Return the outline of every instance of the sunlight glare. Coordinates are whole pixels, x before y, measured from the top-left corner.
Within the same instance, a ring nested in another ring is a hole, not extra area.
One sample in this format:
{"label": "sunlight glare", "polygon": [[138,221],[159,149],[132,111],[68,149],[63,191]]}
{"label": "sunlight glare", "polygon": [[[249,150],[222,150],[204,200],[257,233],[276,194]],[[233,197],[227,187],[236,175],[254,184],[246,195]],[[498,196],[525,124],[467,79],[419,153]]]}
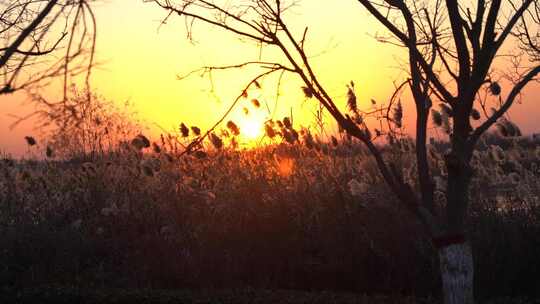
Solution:
{"label": "sunlight glare", "polygon": [[289,158],[289,157],[282,158],[276,157],[277,167],[278,174],[283,177],[288,177],[293,173],[294,169],[295,162],[293,158]]}
{"label": "sunlight glare", "polygon": [[246,139],[255,139],[261,136],[262,134],[263,123],[260,121],[248,118],[245,118],[239,122],[240,132]]}

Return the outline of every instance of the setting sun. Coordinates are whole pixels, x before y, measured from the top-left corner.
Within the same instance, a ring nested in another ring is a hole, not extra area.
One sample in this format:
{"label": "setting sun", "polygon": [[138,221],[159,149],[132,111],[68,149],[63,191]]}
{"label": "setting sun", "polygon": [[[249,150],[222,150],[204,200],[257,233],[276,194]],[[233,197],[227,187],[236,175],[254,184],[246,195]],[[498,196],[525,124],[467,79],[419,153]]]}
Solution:
{"label": "setting sun", "polygon": [[259,120],[252,118],[246,118],[246,119],[239,121],[240,132],[245,138],[250,140],[259,138],[262,134],[263,122]]}

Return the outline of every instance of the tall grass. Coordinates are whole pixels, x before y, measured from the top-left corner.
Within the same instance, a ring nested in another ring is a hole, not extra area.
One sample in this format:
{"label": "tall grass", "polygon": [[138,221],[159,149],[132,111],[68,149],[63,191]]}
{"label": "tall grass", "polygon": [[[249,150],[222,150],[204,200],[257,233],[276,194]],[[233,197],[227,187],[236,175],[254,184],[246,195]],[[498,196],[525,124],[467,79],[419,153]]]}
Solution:
{"label": "tall grass", "polygon": [[[5,156],[0,165],[0,286],[21,287],[57,284],[93,287],[251,287],[340,290],[376,293],[430,294],[439,288],[434,250],[419,227],[390,193],[378,173],[376,165],[360,144],[345,138],[322,142],[306,130],[296,131],[288,120],[268,122],[265,127],[274,144],[246,150],[238,149],[235,143],[236,125],[228,124],[229,132],[213,132],[206,144],[201,142],[190,154],[182,154],[182,147],[202,135],[199,128],[182,124],[177,133],[165,135],[153,142],[139,133],[139,128],[126,128],[119,138],[107,133],[89,134],[95,128],[127,126],[118,116],[110,116],[107,108],[97,107],[100,114],[82,124],[69,124],[77,136],[69,137],[66,129],[50,136],[48,145],[32,137],[32,159],[15,160]],[[540,263],[540,145],[533,140],[503,138],[491,135],[484,138],[471,163],[476,169],[471,192],[472,202],[469,233],[476,259],[477,295],[484,297],[523,295],[538,296]],[[414,143],[404,138],[384,146],[384,157],[395,163],[406,180],[415,185]],[[433,140],[429,146],[430,162],[437,188],[436,197],[438,205],[444,204],[446,173],[443,158],[448,144]],[[61,145],[59,138],[70,139],[70,144]],[[104,140],[117,143],[104,145]]]}

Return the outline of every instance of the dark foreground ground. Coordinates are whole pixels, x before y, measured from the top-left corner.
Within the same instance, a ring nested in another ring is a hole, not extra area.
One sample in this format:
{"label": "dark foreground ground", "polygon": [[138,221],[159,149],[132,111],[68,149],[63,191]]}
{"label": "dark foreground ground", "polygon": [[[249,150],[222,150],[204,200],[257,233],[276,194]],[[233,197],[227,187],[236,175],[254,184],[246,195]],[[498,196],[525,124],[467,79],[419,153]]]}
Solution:
{"label": "dark foreground ground", "polygon": [[[410,304],[414,303],[429,304],[441,303],[435,299],[423,298],[422,299],[397,295],[389,296],[370,296],[350,293],[310,292],[279,290],[246,289],[236,290],[152,290],[98,289],[81,289],[62,287],[43,287],[25,290],[1,290],[0,303],[4,304],[13,303],[39,303],[70,304],[74,303],[87,304],[94,303],[113,304],[158,303],[162,304],[169,303],[178,304],[182,303],[215,304],[237,303],[280,304],[321,303],[398,304]],[[540,300],[524,298],[499,298],[501,299],[478,301],[478,303],[495,304],[517,304],[540,303]]]}

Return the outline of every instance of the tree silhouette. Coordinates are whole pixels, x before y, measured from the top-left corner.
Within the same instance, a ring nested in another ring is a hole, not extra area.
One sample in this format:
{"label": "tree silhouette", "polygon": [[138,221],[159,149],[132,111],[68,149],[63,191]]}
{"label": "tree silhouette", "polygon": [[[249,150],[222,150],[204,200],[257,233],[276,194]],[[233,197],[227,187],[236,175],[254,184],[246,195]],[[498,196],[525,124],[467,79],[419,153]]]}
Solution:
{"label": "tree silhouette", "polygon": [[[445,303],[473,303],[473,258],[466,236],[466,220],[469,203],[469,187],[474,171],[470,164],[474,149],[482,134],[501,119],[516,100],[525,86],[535,80],[540,70],[538,35],[539,7],[538,1],[528,0],[504,3],[500,0],[484,1],[470,1],[465,4],[450,0],[422,1],[382,0],[378,1],[358,0],[359,4],[389,31],[387,36],[377,36],[380,41],[406,48],[408,56],[407,67],[408,77],[396,89],[387,106],[372,113],[362,113],[357,109],[353,83],[348,87],[349,114],[342,111],[327,91],[312,67],[305,45],[309,35],[308,26],[300,33],[293,33],[286,20],[286,10],[298,3],[275,0],[215,1],[211,0],[148,0],[168,11],[168,18],[175,14],[186,18],[189,35],[195,22],[203,22],[233,33],[245,40],[266,47],[278,49],[283,57],[278,61],[246,61],[235,65],[202,67],[202,73],[258,65],[263,71],[244,87],[237,99],[241,98],[245,91],[267,75],[278,72],[295,74],[303,81],[305,95],[316,99],[349,135],[361,141],[369,150],[389,188],[422,224],[438,251]],[[373,135],[363,119],[367,114],[376,114],[389,122],[384,132],[392,141],[397,135],[397,131],[401,126],[401,105],[395,106],[396,97],[407,88],[411,91],[416,111],[415,150],[419,191],[415,190],[410,181],[405,180],[393,163],[385,158],[379,147],[373,141],[383,133],[379,128]],[[450,148],[445,157],[447,176],[446,201],[441,208],[436,208],[434,197],[434,181],[429,167],[427,143],[429,115],[435,102],[439,103],[446,111]],[[513,42],[520,47],[509,51],[515,67],[512,74],[506,74],[504,88],[494,78],[504,42]],[[488,102],[494,103],[496,107],[492,114],[485,110]],[[483,119],[477,107],[483,109]]]}
{"label": "tree silhouette", "polygon": [[69,78],[82,73],[86,73],[86,81],[88,85],[92,65],[94,64],[94,50],[96,34],[96,20],[91,8],[89,0],[53,0],[47,1],[18,0],[14,1],[0,1],[0,75],[3,79],[0,85],[0,95],[11,93],[21,89],[45,85],[55,78],[62,77],[64,82],[64,100],[68,91],[67,87]]}

